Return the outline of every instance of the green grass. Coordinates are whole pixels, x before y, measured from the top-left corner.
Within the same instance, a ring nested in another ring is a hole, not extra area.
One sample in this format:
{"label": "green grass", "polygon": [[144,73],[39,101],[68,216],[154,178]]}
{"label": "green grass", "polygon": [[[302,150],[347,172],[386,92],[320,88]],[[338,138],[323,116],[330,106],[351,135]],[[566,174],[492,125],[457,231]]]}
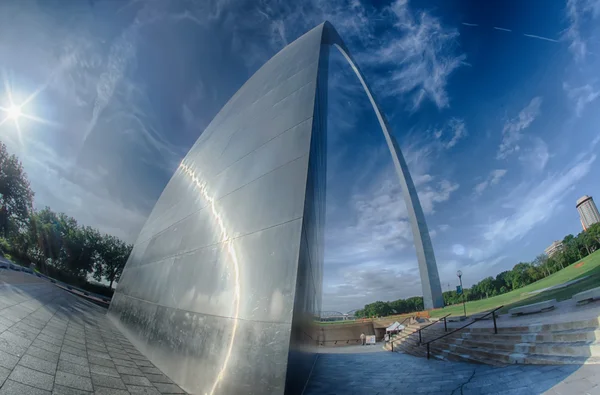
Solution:
{"label": "green grass", "polygon": [[[580,267],[575,267],[579,262],[571,265],[564,269],[536,282],[505,294],[476,301],[471,301],[466,303],[467,315],[491,310],[498,306],[505,305],[499,312],[500,314],[505,313],[511,308],[552,299],[559,301],[565,300],[570,298],[576,293],[600,286],[600,250],[581,260],[585,264]],[[439,317],[448,314],[456,316],[464,315],[462,303],[460,304],[430,311],[431,317]],[[590,276],[579,282],[560,289],[550,290],[545,291],[532,295],[527,293],[571,281],[586,276]]]}

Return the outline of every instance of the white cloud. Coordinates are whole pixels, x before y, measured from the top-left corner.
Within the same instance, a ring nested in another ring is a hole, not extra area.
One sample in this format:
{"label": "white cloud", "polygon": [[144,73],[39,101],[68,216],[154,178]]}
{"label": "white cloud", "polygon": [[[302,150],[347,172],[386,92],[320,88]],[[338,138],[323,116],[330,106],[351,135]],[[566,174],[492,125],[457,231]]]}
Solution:
{"label": "white cloud", "polygon": [[533,145],[525,149],[521,150],[521,154],[519,156],[519,160],[529,169],[533,169],[539,171],[544,169],[550,157],[547,144],[540,138],[536,137],[532,137],[531,140]]}
{"label": "white cloud", "polygon": [[555,212],[564,198],[575,186],[581,180],[590,172],[592,165],[596,159],[596,155],[591,154],[563,172],[549,175],[539,183],[535,184],[527,182],[517,186],[504,202],[503,207],[512,211],[510,215],[496,219],[484,227],[482,234],[488,245],[481,254],[475,252],[474,257],[490,256],[500,250],[502,245],[510,241],[521,239],[536,226],[546,222]]}
{"label": "white cloud", "polygon": [[540,113],[540,109],[542,101],[541,97],[534,97],[526,107],[514,118],[507,121],[503,127],[502,136],[502,141],[499,147],[497,155],[497,159],[504,159],[513,153],[519,151],[520,148],[519,143],[523,136],[522,131],[530,126]]}
{"label": "white cloud", "polygon": [[483,181],[475,186],[474,191],[476,195],[480,195],[490,186],[498,184],[502,178],[506,175],[507,171],[506,169],[496,169],[491,171],[487,178]]}
{"label": "white cloud", "polygon": [[417,14],[410,9],[406,0],[397,0],[388,8],[396,18],[394,25],[397,30],[394,35],[383,40],[384,45],[371,56],[367,57],[371,64],[392,68],[390,75],[390,80],[379,85],[382,93],[387,95],[408,94],[412,99],[412,109],[418,108],[424,99],[428,98],[440,108],[449,107],[449,99],[446,89],[447,82],[451,74],[465,63],[466,55],[458,53],[456,44],[459,33],[457,29],[445,27],[438,18],[425,11],[421,11]]}
{"label": "white cloud", "polygon": [[569,22],[569,26],[565,31],[563,37],[569,44],[569,49],[572,53],[576,62],[583,62],[589,53],[587,38],[582,33],[584,22],[588,19],[593,20],[600,15],[600,0],[567,0],[566,15]]}
{"label": "white cloud", "polygon": [[452,136],[451,140],[445,143],[445,148],[449,149],[455,146],[459,140],[467,136],[467,131],[464,120],[455,118],[454,118],[449,121],[448,126],[452,132]]}
{"label": "white cloud", "polygon": [[454,244],[452,247],[452,252],[456,255],[461,256],[465,254],[466,250],[464,246],[460,244]]}
{"label": "white cloud", "polygon": [[[260,12],[260,19],[269,21],[271,33],[270,40],[275,49],[279,49],[283,46],[282,32],[285,32],[285,38],[297,36],[309,29],[326,20],[330,21],[338,31],[367,75],[373,70],[385,69],[385,73],[380,73],[373,85],[378,94],[386,96],[406,95],[412,103],[411,108],[416,109],[427,99],[432,101],[440,108],[448,107],[450,102],[446,87],[451,74],[465,63],[466,56],[460,52],[457,42],[459,35],[458,29],[444,26],[439,18],[426,11],[416,11],[411,8],[406,0],[397,0],[383,9],[364,4],[358,0],[335,0],[329,1],[312,0],[305,2],[282,2],[276,7],[270,4],[263,6]],[[374,33],[377,28],[386,33],[383,39],[376,39]]]}
{"label": "white cloud", "polygon": [[575,111],[578,118],[582,115],[583,111],[588,104],[596,100],[600,95],[600,88],[595,87],[592,83],[588,83],[578,87],[573,87],[566,83],[562,85],[567,94],[570,99],[575,102]]}

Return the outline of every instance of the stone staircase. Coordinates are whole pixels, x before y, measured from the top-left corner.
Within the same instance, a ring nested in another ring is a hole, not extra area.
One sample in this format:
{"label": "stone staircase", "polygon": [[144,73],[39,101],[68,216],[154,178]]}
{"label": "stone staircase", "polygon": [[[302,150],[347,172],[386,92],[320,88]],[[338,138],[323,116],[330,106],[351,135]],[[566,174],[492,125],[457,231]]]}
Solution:
{"label": "stone staircase", "polygon": [[[521,364],[600,364],[600,319],[596,318],[589,320],[549,324],[533,324],[525,326],[499,327],[496,335],[491,328],[469,327],[430,344],[430,357],[443,360],[462,361],[492,365]],[[423,344],[419,345],[418,329],[426,324],[409,324],[402,336],[394,342],[394,350],[422,357],[427,357],[426,342],[444,334],[444,323],[440,322],[422,331]],[[403,338],[408,332],[413,334]],[[391,349],[389,343],[386,348]],[[448,327],[449,332],[453,329]]]}

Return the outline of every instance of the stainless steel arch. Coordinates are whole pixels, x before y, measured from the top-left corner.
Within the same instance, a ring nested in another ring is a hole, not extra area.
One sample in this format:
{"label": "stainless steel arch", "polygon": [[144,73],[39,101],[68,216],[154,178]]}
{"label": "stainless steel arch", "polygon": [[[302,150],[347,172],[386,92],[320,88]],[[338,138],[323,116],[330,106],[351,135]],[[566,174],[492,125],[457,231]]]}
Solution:
{"label": "stainless steel arch", "polygon": [[444,307],[444,303],[435,256],[424,214],[411,176],[408,167],[398,144],[390,130],[386,117],[380,109],[374,96],[363,75],[337,32],[329,22],[324,22],[324,43],[335,46],[342,54],[354,71],[367,95],[379,122],[391,155],[400,183],[407,208],[412,229],[420,273],[425,309]]}
{"label": "stainless steel arch", "polygon": [[[375,109],[399,173],[414,231],[424,287],[439,287],[431,245],[417,195],[402,155],[371,92],[340,38],[328,22],[313,29],[283,49],[266,63],[234,94],[196,141],[165,188],[138,237],[109,308],[109,317],[152,362],[185,390],[199,394],[262,394],[301,393],[312,368],[319,334],[313,325],[321,307],[326,160],[325,155],[328,59],[330,45],[335,45],[350,60]],[[425,292],[425,301],[435,304],[436,294]]]}

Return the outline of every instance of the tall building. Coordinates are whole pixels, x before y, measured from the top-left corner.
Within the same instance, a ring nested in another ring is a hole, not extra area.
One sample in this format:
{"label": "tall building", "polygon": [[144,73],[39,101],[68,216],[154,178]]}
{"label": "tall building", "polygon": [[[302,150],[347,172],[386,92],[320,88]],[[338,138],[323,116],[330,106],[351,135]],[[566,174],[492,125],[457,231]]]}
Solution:
{"label": "tall building", "polygon": [[563,249],[563,245],[562,241],[554,241],[550,246],[545,249],[545,254],[549,257],[551,257],[555,254]]}
{"label": "tall building", "polygon": [[584,230],[587,230],[592,224],[600,222],[600,214],[591,196],[584,195],[584,196],[578,199],[576,206],[579,213],[581,222]]}

